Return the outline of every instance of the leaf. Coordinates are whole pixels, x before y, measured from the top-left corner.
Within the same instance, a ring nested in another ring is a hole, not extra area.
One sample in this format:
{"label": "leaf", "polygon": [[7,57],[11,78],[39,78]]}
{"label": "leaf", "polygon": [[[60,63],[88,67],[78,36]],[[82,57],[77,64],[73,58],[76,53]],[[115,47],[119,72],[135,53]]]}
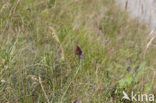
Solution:
{"label": "leaf", "polygon": [[139,67],[137,71],[137,76],[136,74],[135,81],[138,82],[139,81],[144,70],[148,69],[146,67],[145,69],[146,63],[147,62],[143,62]]}
{"label": "leaf", "polygon": [[131,74],[128,75],[119,81],[119,86],[122,88],[128,87],[132,82],[133,80],[133,78]]}
{"label": "leaf", "polygon": [[135,78],[136,79],[134,79],[132,74],[129,74],[127,75],[119,81],[119,86],[122,88],[129,87],[127,86],[132,85],[130,84],[134,81],[139,81],[142,74],[145,69],[146,71],[145,65],[146,67],[146,62],[142,62],[144,63],[140,64],[139,68],[137,70],[137,74]]}
{"label": "leaf", "polygon": [[146,84],[145,87],[145,91],[147,92],[151,90],[152,88],[152,83],[150,82]]}

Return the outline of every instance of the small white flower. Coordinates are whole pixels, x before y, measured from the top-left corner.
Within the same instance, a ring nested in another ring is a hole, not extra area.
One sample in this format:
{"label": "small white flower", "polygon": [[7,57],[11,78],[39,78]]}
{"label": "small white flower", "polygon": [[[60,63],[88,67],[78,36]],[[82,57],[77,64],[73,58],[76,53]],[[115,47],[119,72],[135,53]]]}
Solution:
{"label": "small white flower", "polygon": [[1,83],[5,83],[7,82],[3,79],[2,78]]}

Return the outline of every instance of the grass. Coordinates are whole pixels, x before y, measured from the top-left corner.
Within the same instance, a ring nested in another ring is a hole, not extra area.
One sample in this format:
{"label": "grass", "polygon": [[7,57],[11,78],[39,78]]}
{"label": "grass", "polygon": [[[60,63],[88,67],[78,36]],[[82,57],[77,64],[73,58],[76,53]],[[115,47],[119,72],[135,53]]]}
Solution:
{"label": "grass", "polygon": [[[77,100],[83,103],[122,103],[121,99],[123,95],[121,91],[125,90],[128,94],[132,91],[156,94],[155,81],[156,55],[155,48],[152,44],[146,51],[146,45],[148,44],[149,30],[147,26],[128,16],[128,14],[124,11],[120,10],[119,6],[112,0],[67,0],[69,1],[61,0],[57,1],[51,0],[45,0],[47,1],[39,0],[35,1],[31,0],[1,0],[0,5],[0,81],[0,103],[47,103],[45,102],[53,103],[70,103],[75,100]],[[79,45],[84,53],[83,58],[79,61],[78,57],[75,56],[73,51],[76,45]],[[130,72],[126,71],[128,67],[132,68]]]}

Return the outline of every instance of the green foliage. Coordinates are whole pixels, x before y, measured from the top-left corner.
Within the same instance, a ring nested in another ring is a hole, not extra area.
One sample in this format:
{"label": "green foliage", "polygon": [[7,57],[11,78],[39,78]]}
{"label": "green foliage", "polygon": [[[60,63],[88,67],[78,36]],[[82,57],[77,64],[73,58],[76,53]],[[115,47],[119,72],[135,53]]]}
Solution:
{"label": "green foliage", "polygon": [[131,87],[129,86],[132,85],[133,82],[137,82],[141,81],[141,77],[143,76],[143,71],[147,70],[146,69],[146,62],[142,62],[144,63],[140,64],[139,69],[138,67],[136,71],[132,71],[135,72],[133,74],[131,73],[126,74],[126,76],[122,78],[119,82],[120,89],[121,88]]}
{"label": "green foliage", "polygon": [[119,84],[120,88],[124,88],[128,87],[132,84],[133,80],[133,78],[132,74],[128,74],[130,75],[127,75],[119,81]]}
{"label": "green foliage", "polygon": [[147,68],[146,66],[146,62],[143,62],[139,67],[136,72],[137,72],[136,76],[135,77],[135,81],[138,82],[143,74],[143,71],[144,73]]}
{"label": "green foliage", "polygon": [[[75,100],[77,100],[83,103],[112,103],[116,102],[119,103],[122,96],[122,90],[125,89],[130,92],[131,90],[153,92],[154,90],[153,86],[155,82],[151,68],[155,68],[156,48],[150,48],[145,58],[143,56],[148,30],[143,24],[137,23],[139,22],[128,17],[127,13],[123,11],[115,4],[114,0],[51,0],[47,1],[39,0],[1,0],[0,5],[0,102],[19,103],[44,103],[48,101],[47,97],[51,103],[70,103]],[[80,59],[74,55],[74,49],[76,45],[79,45],[84,53],[84,56]],[[125,71],[128,66],[132,67],[132,71]],[[42,81],[43,89],[39,82],[39,76]],[[54,28],[55,32],[50,30],[49,26]],[[57,36],[59,40],[59,43],[57,39],[53,35]],[[62,58],[62,52],[63,51],[64,55]],[[5,81],[7,82],[1,82],[1,80]]]}

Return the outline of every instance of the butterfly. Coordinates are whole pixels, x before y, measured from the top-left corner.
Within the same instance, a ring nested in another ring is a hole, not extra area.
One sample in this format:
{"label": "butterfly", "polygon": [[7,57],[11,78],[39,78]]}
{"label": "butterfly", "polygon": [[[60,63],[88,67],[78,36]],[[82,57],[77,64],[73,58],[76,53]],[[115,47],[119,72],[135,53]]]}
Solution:
{"label": "butterfly", "polygon": [[76,46],[75,50],[74,51],[75,55],[79,56],[81,58],[84,54],[84,53],[79,46]]}

